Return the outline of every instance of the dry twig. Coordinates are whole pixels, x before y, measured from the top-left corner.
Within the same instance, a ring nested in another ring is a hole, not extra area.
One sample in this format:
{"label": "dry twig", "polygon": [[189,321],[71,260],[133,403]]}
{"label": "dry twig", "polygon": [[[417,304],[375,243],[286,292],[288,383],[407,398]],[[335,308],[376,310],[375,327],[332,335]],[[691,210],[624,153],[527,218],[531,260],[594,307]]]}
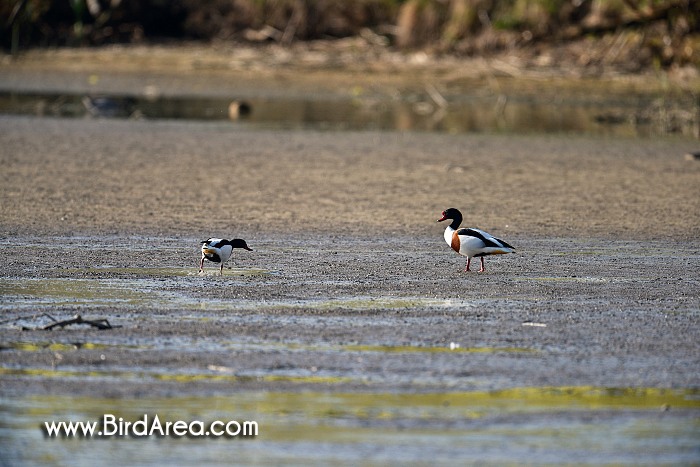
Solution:
{"label": "dry twig", "polygon": [[74,324],[86,324],[95,327],[100,330],[117,328],[122,326],[112,326],[107,319],[88,320],[83,318],[79,314],[70,319],[60,321],[49,314],[45,312],[37,315],[22,316],[1,321],[0,324],[5,324],[9,322],[13,322],[24,320],[35,319],[38,317],[48,317],[53,323],[44,327],[36,328],[30,328],[23,325],[22,330],[27,331],[42,329],[40,330],[51,330],[56,327],[63,327]]}
{"label": "dry twig", "polygon": [[63,327],[74,324],[86,324],[97,328],[101,330],[108,329],[112,329],[121,326],[112,326],[107,319],[89,320],[83,319],[81,315],[76,315],[71,319],[56,322],[52,324],[46,326],[41,329],[46,330],[51,330],[56,327]]}

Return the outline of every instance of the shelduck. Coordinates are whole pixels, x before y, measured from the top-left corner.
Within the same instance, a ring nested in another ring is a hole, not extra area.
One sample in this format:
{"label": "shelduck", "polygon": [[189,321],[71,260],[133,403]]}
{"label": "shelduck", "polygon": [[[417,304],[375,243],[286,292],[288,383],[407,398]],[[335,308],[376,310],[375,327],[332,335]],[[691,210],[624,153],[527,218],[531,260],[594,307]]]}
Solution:
{"label": "shelduck", "polygon": [[241,248],[249,251],[253,251],[247,244],[245,240],[239,239],[230,240],[215,238],[209,238],[208,240],[200,242],[202,255],[200,265],[200,273],[203,273],[204,263],[205,259],[212,262],[220,263],[220,275],[223,275],[223,268],[224,264],[231,256],[234,248]]}
{"label": "shelduck", "polygon": [[464,272],[470,271],[470,266],[471,258],[475,257],[479,257],[481,262],[481,267],[479,272],[485,272],[484,257],[490,255],[514,253],[515,251],[514,247],[484,231],[474,228],[459,228],[463,218],[461,212],[455,208],[449,208],[442,212],[442,217],[436,221],[441,222],[449,219],[452,221],[445,230],[444,234],[444,238],[446,242],[454,251],[463,256],[467,256],[467,262]]}

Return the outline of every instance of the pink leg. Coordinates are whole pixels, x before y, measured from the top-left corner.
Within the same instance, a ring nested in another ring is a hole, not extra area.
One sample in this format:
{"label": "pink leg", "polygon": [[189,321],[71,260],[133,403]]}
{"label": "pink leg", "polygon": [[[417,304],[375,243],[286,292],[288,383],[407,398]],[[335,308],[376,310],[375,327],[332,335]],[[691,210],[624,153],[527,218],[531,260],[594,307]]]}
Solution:
{"label": "pink leg", "polygon": [[220,274],[222,277],[223,273],[223,263],[222,261],[220,268]]}
{"label": "pink leg", "polygon": [[464,272],[470,272],[470,264],[471,258],[468,257],[465,269],[464,268]]}
{"label": "pink leg", "polygon": [[204,256],[203,256],[200,263],[200,271],[199,271],[200,273],[203,272]]}
{"label": "pink leg", "polygon": [[480,257],[481,263],[481,267],[479,271],[477,272],[485,272],[484,256]]}

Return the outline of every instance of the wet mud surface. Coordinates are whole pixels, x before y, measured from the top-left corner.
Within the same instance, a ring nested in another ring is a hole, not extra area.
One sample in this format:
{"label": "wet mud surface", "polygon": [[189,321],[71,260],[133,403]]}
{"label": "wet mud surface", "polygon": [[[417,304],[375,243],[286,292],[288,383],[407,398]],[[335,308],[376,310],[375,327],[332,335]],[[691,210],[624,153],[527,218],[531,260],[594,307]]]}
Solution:
{"label": "wet mud surface", "polygon": [[[20,246],[4,239],[0,250],[16,272],[0,278],[3,301],[3,388],[27,393],[26,382],[32,380],[32,392],[53,392],[104,394],[104,380],[117,378],[124,383],[106,390],[114,396],[179,393],[215,393],[255,389],[320,387],[333,391],[465,391],[537,386],[568,386],[696,388],[698,361],[698,277],[698,244],[688,243],[568,239],[535,239],[513,237],[519,253],[487,261],[487,273],[460,273],[464,261],[441,244],[438,231],[435,237],[368,239],[287,238],[287,248],[276,252],[275,238],[256,238],[254,252],[237,255],[234,267],[220,277],[214,265],[197,275],[196,238],[159,243],[157,238],[120,239],[116,248],[108,238],[40,238]],[[98,330],[79,324],[47,331],[38,329],[77,314],[86,319],[106,318],[116,329]],[[28,250],[40,252],[41,261],[25,257]],[[86,243],[99,254],[80,252]],[[161,267],[154,267],[152,257],[160,257]]]}
{"label": "wet mud surface", "polygon": [[[475,459],[488,463],[512,463],[535,451],[538,464],[573,462],[581,464],[695,463],[698,452],[698,278],[699,260],[697,243],[513,237],[519,253],[487,261],[487,273],[462,273],[463,261],[442,245],[440,236],[383,239],[286,236],[287,248],[276,252],[277,237],[257,236],[254,252],[238,256],[221,278],[211,264],[204,275],[197,274],[196,238],[162,242],[162,238],[48,237],[30,238],[22,248],[5,238],[0,247],[4,260],[15,265],[0,278],[2,296],[0,403],[8,459],[17,464],[43,463],[88,465],[105,456],[154,466],[166,461],[181,465],[227,456],[231,445],[216,438],[114,439],[107,443],[59,443],[38,439],[45,420],[98,420],[107,412],[131,421],[156,415],[165,420],[256,420],[261,430],[256,440],[236,443],[237,460],[248,464],[349,465],[357,463],[422,465],[429,457],[437,466]],[[40,328],[77,314],[87,319],[108,319],[114,329],[98,330],[82,324],[47,331]],[[28,248],[41,251],[41,259],[12,260]],[[99,255],[79,253],[86,243],[99,248]]]}
{"label": "wet mud surface", "polygon": [[[479,459],[497,464],[518,462],[534,451],[540,463],[693,463],[698,457],[700,363],[700,164],[682,156],[698,149],[695,139],[592,138],[570,135],[461,134],[295,131],[247,128],[228,122],[85,120],[0,116],[0,342],[0,437],[13,464],[91,465],[107,451],[126,464],[196,463],[204,457],[227,458],[229,444],[209,439],[112,440],[108,443],[51,443],[36,428],[46,417],[94,419],[110,409],[130,419],[146,412],[183,419],[233,417],[259,419],[262,433],[258,440],[237,444],[240,461],[251,464],[354,465],[358,463],[420,465]],[[486,273],[461,273],[465,263],[444,244],[439,213],[451,205],[463,211],[466,225],[483,228],[514,245],[518,253],[486,259]],[[236,254],[221,278],[213,263],[198,275],[199,241],[213,236],[245,238],[254,251]],[[99,330],[84,324],[41,329],[74,316],[107,320],[114,328]]]}

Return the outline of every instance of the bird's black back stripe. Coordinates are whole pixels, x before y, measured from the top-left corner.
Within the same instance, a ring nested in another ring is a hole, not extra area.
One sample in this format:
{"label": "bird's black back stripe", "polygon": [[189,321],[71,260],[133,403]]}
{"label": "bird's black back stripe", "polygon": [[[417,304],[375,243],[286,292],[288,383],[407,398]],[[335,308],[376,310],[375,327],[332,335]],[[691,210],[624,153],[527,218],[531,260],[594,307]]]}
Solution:
{"label": "bird's black back stripe", "polygon": [[502,243],[500,244],[496,243],[492,240],[484,235],[480,232],[474,229],[468,228],[464,228],[457,231],[458,235],[464,235],[478,238],[483,241],[486,247],[501,248],[503,247],[512,248],[507,244],[499,239],[495,239]]}
{"label": "bird's black back stripe", "polygon": [[498,238],[497,240],[502,243],[503,246],[510,249],[515,250],[515,248],[506,242]]}

